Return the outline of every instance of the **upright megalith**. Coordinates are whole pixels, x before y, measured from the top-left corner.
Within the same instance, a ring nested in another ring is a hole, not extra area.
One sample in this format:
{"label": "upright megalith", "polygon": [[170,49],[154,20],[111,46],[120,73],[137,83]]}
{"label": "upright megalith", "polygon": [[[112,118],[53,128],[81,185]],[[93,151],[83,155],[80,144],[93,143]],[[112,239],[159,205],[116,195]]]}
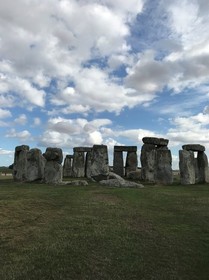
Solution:
{"label": "upright megalith", "polygon": [[[138,164],[137,153],[137,146],[114,146],[113,168],[113,172],[120,176],[128,176],[129,172],[136,171],[137,169]],[[123,156],[123,152],[127,152],[125,165],[125,169],[124,168]],[[124,169],[125,171],[125,175],[124,173]]]}
{"label": "upright megalith", "polygon": [[152,137],[144,137],[142,140],[144,144],[143,145],[141,151],[141,172],[142,180],[154,183],[166,184],[170,184],[173,182],[172,167],[172,158],[171,153],[167,146],[169,141],[168,139]]}
{"label": "upright megalith", "polygon": [[105,180],[108,178],[109,174],[109,168],[108,153],[107,146],[105,145],[94,145],[91,152],[90,151],[90,156],[88,160],[88,178],[91,178],[97,181]]}
{"label": "upright megalith", "polygon": [[46,161],[46,160],[42,154],[41,150],[36,148],[32,149],[30,149],[27,153],[27,165],[26,180],[29,182],[31,182],[39,180],[39,181],[43,180],[44,176],[44,172]]}
{"label": "upright megalith", "polygon": [[63,170],[62,166],[63,156],[62,149],[58,148],[53,148],[49,147],[43,155],[45,157],[46,161],[46,163],[44,173],[44,181],[47,183],[58,184],[62,182],[62,178]]}
{"label": "upright megalith", "polygon": [[29,150],[29,146],[25,145],[20,145],[22,146],[17,146],[15,149],[14,160],[13,173],[13,177],[15,181],[26,181],[27,179],[27,155]]}
{"label": "upright megalith", "polygon": [[73,159],[72,172],[72,176],[75,177],[81,178],[86,176],[86,157],[85,153],[91,152],[92,148],[88,147],[74,147],[73,152],[74,150]]}
{"label": "upright megalith", "polygon": [[71,177],[72,175],[72,169],[73,159],[73,155],[66,155],[64,162],[63,169],[63,177]]}
{"label": "upright megalith", "polygon": [[[187,184],[204,183],[209,181],[208,161],[207,156],[204,151],[205,151],[205,147],[199,144],[189,144],[181,146],[184,149],[179,151],[179,163],[180,175],[181,183],[183,184]],[[197,157],[195,159],[195,152],[197,153]]]}

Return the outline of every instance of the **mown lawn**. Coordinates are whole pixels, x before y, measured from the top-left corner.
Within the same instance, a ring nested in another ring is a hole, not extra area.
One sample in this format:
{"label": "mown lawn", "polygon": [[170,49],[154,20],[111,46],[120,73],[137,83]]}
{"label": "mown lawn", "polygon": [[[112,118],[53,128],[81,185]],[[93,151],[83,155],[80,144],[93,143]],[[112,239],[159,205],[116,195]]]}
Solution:
{"label": "mown lawn", "polygon": [[24,280],[93,279],[130,279],[165,280],[176,279],[180,280],[209,279],[209,185],[183,186],[178,185],[165,187],[148,186],[142,189],[124,189],[108,188],[92,185],[86,187],[58,186],[31,184],[21,184],[8,180],[0,180],[0,280],[7,280],[13,279]]}

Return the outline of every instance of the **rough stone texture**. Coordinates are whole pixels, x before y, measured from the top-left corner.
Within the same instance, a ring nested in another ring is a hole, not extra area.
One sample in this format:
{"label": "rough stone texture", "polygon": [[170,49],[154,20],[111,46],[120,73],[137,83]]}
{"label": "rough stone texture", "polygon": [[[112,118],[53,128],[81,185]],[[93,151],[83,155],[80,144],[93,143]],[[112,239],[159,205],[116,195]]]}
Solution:
{"label": "rough stone texture", "polygon": [[155,182],[160,184],[169,185],[167,184],[172,184],[173,180],[172,164],[172,160],[171,151],[169,150],[162,150],[158,149],[157,151],[156,149],[156,163],[155,178]]}
{"label": "rough stone texture", "polygon": [[155,179],[156,161],[156,152],[155,145],[151,144],[145,144],[142,146],[141,153],[141,158],[140,156],[141,164],[141,176],[142,180],[155,183]]}
{"label": "rough stone texture", "polygon": [[125,176],[128,176],[129,172],[134,171],[138,170],[137,169],[138,163],[137,154],[134,150],[134,152],[128,152],[127,155],[126,159],[125,172]]}
{"label": "rough stone texture", "polygon": [[63,156],[62,149],[58,148],[54,148],[48,147],[50,148],[47,148],[45,153],[43,155],[46,159],[48,161],[55,161],[59,163],[60,164],[61,164],[63,160]]}
{"label": "rough stone texture", "polygon": [[74,147],[73,150],[75,152],[91,152],[92,148],[93,147]]}
{"label": "rough stone texture", "polygon": [[34,148],[27,152],[27,165],[26,180],[29,182],[40,180],[40,181],[44,179],[44,172],[46,161],[46,160],[42,154],[41,150]]}
{"label": "rough stone texture", "polygon": [[141,170],[137,170],[135,171],[130,171],[127,176],[128,179],[137,180],[141,180]]}
{"label": "rough stone texture", "polygon": [[197,164],[197,169],[196,182],[198,183],[202,183],[209,182],[209,177],[208,164],[208,160],[207,155],[203,152],[198,152],[197,159],[196,158]]}
{"label": "rough stone texture", "polygon": [[20,145],[22,146],[17,146],[15,149],[14,161],[13,172],[13,177],[15,181],[26,181],[27,179],[27,154],[29,150],[29,146],[25,145]]}
{"label": "rough stone texture", "polygon": [[92,148],[91,151],[90,151],[86,153],[85,168],[85,175],[87,178],[91,178],[91,169],[92,157],[93,153],[92,152]]}
{"label": "rough stone texture", "polygon": [[66,155],[64,162],[63,169],[63,177],[71,177],[72,175],[72,169],[73,155]]}
{"label": "rough stone texture", "polygon": [[78,178],[86,177],[85,176],[85,161],[84,152],[80,152],[74,151],[73,161],[72,170],[72,176]]}
{"label": "rough stone texture", "polygon": [[124,175],[124,167],[123,156],[123,152],[121,151],[116,151],[114,150],[113,166],[113,172],[123,177]]}
{"label": "rough stone texture", "polygon": [[141,184],[134,182],[132,182],[125,180],[120,176],[112,172],[110,172],[109,177],[109,179],[100,181],[100,184],[112,187],[118,187],[137,188],[142,188],[145,187]]}
{"label": "rough stone texture", "polygon": [[108,153],[106,145],[94,145],[92,149],[91,155],[89,160],[88,161],[89,165],[88,174],[88,178],[91,178],[97,181],[99,181],[107,179],[109,174],[108,154]]}
{"label": "rough stone texture", "polygon": [[137,146],[114,146],[114,151],[117,152],[136,152],[137,150]]}
{"label": "rough stone texture", "polygon": [[65,181],[60,184],[62,185],[66,185],[81,186],[87,186],[88,184],[89,183],[85,180],[74,180],[70,181]]}
{"label": "rough stone texture", "polygon": [[162,138],[150,137],[145,137],[143,138],[142,139],[143,143],[146,144],[150,144],[160,146],[167,146],[169,141],[170,140]]}
{"label": "rough stone texture", "polygon": [[205,147],[203,145],[197,144],[185,144],[187,145],[183,145],[182,148],[185,150],[192,151],[203,152],[205,151]]}
{"label": "rough stone texture", "polygon": [[194,153],[193,151],[181,150],[179,152],[179,164],[180,176],[181,184],[187,185],[191,184],[195,184],[195,162]]}
{"label": "rough stone texture", "polygon": [[44,179],[45,183],[56,184],[60,184],[62,181],[62,170],[63,172],[62,166],[59,162],[50,160],[52,161],[47,161],[45,167],[44,175]]}

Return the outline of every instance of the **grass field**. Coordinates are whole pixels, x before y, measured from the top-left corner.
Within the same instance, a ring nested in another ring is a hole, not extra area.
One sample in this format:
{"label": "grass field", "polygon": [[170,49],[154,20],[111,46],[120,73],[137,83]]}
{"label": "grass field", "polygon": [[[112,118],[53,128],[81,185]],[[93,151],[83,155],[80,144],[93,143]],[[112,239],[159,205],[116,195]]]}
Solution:
{"label": "grass field", "polygon": [[12,180],[2,179],[0,183],[0,280],[7,280],[15,279],[24,280],[95,279],[130,279],[165,280],[176,279],[180,280],[209,279],[209,185],[183,186],[177,185],[164,187],[156,186],[148,186],[142,189],[125,189],[108,188],[92,185],[86,187],[58,186],[14,183]]}

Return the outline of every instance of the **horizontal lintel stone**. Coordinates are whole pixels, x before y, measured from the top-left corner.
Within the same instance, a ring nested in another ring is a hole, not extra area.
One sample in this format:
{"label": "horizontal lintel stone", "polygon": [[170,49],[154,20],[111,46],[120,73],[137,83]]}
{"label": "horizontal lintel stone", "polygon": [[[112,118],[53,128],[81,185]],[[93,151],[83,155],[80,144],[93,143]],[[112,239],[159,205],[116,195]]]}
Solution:
{"label": "horizontal lintel stone", "polygon": [[197,144],[185,144],[187,145],[183,145],[182,147],[184,150],[193,151],[199,152],[203,152],[205,151],[205,147],[203,145]]}
{"label": "horizontal lintel stone", "polygon": [[137,150],[137,146],[114,146],[114,152],[136,152]]}

